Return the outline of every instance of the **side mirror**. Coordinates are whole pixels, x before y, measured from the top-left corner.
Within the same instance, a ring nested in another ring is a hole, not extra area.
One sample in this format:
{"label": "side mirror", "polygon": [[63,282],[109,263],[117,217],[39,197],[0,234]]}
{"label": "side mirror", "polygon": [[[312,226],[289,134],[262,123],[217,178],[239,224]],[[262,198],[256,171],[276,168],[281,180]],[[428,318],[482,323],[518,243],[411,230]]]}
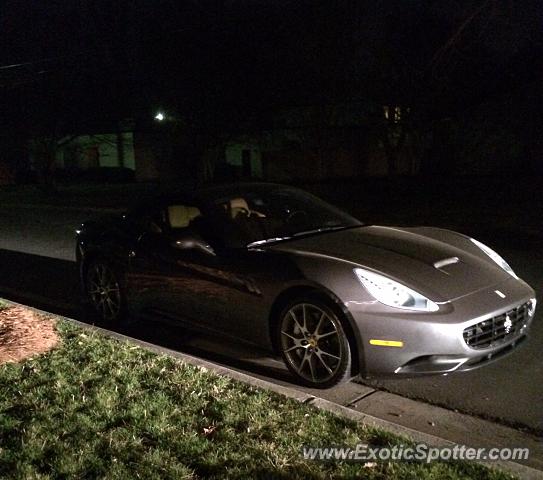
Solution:
{"label": "side mirror", "polygon": [[176,239],[172,243],[172,247],[179,250],[197,250],[209,255],[216,256],[215,252],[211,246],[201,238],[191,235],[185,235]]}

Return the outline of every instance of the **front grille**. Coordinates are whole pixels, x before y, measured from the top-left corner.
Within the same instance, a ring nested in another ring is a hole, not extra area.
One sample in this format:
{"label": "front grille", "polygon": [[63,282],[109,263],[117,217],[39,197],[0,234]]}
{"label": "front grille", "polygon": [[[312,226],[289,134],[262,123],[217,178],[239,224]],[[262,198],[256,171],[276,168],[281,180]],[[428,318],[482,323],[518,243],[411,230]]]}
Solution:
{"label": "front grille", "polygon": [[485,320],[464,329],[463,336],[466,343],[469,347],[476,349],[481,349],[495,346],[514,338],[529,318],[529,311],[531,307],[531,301],[519,306],[500,315]]}

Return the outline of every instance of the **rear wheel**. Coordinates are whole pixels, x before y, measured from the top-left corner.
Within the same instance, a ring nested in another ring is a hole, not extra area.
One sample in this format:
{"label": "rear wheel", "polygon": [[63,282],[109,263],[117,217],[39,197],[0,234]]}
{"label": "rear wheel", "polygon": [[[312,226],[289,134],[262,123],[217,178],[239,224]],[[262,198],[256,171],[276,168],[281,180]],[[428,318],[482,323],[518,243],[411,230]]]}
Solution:
{"label": "rear wheel", "polygon": [[319,299],[305,298],[300,298],[288,304],[282,311],[278,324],[279,345],[284,362],[290,371],[305,385],[318,388],[326,388],[349,380],[351,375],[351,349],[339,316],[324,302]]}
{"label": "rear wheel", "polygon": [[124,313],[124,294],[120,276],[110,263],[104,260],[99,259],[92,262],[89,266],[86,273],[85,285],[86,295],[93,313],[99,317],[99,320],[107,325],[114,325],[119,323]]}

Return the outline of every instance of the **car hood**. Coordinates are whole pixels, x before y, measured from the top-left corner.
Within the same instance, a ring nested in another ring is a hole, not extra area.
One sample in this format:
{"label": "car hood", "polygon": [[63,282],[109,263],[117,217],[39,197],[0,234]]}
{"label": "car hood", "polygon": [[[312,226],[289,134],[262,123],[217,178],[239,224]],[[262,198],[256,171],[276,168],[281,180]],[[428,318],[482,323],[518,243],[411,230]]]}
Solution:
{"label": "car hood", "polygon": [[370,269],[379,272],[412,288],[436,302],[447,302],[509,279],[511,277],[475,247],[468,237],[450,231],[425,227],[417,228],[401,228],[377,226],[366,226],[357,228],[325,233],[274,244],[268,248],[293,254],[331,259]]}

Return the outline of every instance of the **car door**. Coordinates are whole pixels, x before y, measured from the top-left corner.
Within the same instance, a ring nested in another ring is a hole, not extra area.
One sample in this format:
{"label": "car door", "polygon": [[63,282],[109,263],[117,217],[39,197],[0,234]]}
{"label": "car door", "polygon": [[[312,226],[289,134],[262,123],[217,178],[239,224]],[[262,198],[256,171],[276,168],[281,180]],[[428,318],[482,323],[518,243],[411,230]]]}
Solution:
{"label": "car door", "polygon": [[190,221],[201,212],[194,205],[175,202],[162,205],[146,213],[146,219],[141,223],[148,223],[132,253],[128,278],[131,295],[130,302],[140,310],[151,310],[169,316],[184,317],[187,321],[201,316],[208,317],[211,313],[203,310],[196,300],[196,293],[200,287],[198,279],[198,269],[189,267],[191,265],[204,264],[206,259],[195,249],[191,251],[179,248],[178,240],[190,233]]}
{"label": "car door", "polygon": [[269,308],[269,301],[266,295],[272,281],[272,259],[263,258],[262,254],[240,250],[224,250],[214,255],[194,249],[179,249],[175,247],[176,239],[150,234],[142,238],[136,254],[133,258],[132,277],[137,277],[139,301],[145,304],[145,308],[159,315],[183,324],[187,323],[196,328],[239,338],[252,343],[262,344],[267,338],[267,312]]}
{"label": "car door", "polygon": [[[129,280],[131,295],[130,301],[139,310],[151,311],[157,314],[182,323],[189,323],[195,327],[243,337],[247,330],[242,322],[236,322],[232,325],[225,321],[234,305],[245,305],[244,311],[258,306],[259,291],[248,273],[251,269],[255,270],[246,259],[240,263],[240,255],[222,249],[220,254],[197,247],[205,241],[191,224],[192,218],[186,218],[187,209],[196,208],[189,205],[170,204],[162,207],[153,215],[153,227],[148,228],[140,237],[132,254]],[[197,240],[196,245],[186,245],[187,239]]]}
{"label": "car door", "polygon": [[[268,317],[271,304],[281,284],[294,276],[293,267],[286,260],[274,253],[226,246],[205,228],[209,224],[200,217],[185,229],[170,229],[166,224],[157,229],[147,231],[140,239],[131,261],[130,275],[134,302],[138,303],[140,307],[172,320],[204,330],[235,337],[262,346],[269,341]],[[207,242],[216,249],[212,252],[197,248],[187,248],[187,237]],[[216,229],[221,236],[226,231],[223,224]],[[162,214],[158,218],[163,218],[168,215]]]}

